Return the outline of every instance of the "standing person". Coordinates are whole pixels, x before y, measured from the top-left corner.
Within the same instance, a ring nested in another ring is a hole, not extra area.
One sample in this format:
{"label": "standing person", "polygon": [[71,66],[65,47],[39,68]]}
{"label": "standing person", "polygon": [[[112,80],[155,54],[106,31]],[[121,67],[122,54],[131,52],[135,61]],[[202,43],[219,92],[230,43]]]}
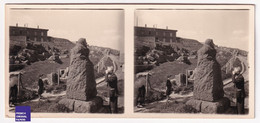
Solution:
{"label": "standing person", "polygon": [[166,91],[167,103],[170,97],[168,96],[171,94],[172,90],[172,83],[170,81],[170,76],[167,77],[166,86]]}
{"label": "standing person", "polygon": [[145,102],[145,96],[146,90],[144,85],[142,85],[142,86],[138,88],[138,93],[136,101],[137,99],[137,103],[136,103],[138,108],[142,108]]}
{"label": "standing person", "polygon": [[14,106],[17,102],[17,100],[18,88],[16,84],[14,86],[10,88],[10,99],[9,97],[11,104],[11,106]]}
{"label": "standing person", "polygon": [[43,93],[44,89],[44,84],[42,80],[42,75],[39,76],[38,85],[38,95],[40,100],[42,96],[40,95]]}
{"label": "standing person", "polygon": [[244,111],[244,101],[245,97],[244,82],[244,78],[241,73],[241,68],[239,67],[235,67],[233,72],[232,73],[232,82],[233,82],[236,89],[236,102],[237,114],[242,114],[246,113]]}
{"label": "standing person", "polygon": [[10,91],[9,92],[10,96],[9,94],[9,100],[10,106],[14,106],[17,102],[18,92],[18,85],[17,87],[18,83],[18,79],[16,75],[10,75],[10,79],[9,88]]}
{"label": "standing person", "polygon": [[109,101],[110,99],[109,104],[111,113],[118,113],[118,106],[117,108],[118,102],[118,93],[119,95],[118,91],[117,82],[118,82],[117,77],[113,70],[115,69],[111,66],[112,67],[108,67],[106,71],[105,79],[107,83],[107,85],[109,88]]}

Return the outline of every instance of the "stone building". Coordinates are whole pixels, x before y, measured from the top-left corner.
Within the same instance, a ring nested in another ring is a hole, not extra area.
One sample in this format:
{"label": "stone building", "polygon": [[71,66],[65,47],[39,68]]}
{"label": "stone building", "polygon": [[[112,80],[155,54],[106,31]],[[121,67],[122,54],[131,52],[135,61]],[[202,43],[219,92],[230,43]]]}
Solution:
{"label": "stone building", "polygon": [[46,41],[48,40],[47,36],[48,29],[43,29],[39,28],[39,26],[36,28],[31,28],[26,26],[22,27],[19,27],[17,23],[16,26],[10,26],[9,29],[10,40],[17,41],[36,41],[41,42]]}
{"label": "stone building", "polygon": [[135,46],[136,48],[140,47],[145,46],[152,48],[152,49],[159,45],[164,46],[164,45],[173,46],[176,42],[177,44],[176,35],[177,30],[172,30],[167,28],[169,27],[166,27],[166,29],[164,29],[153,27],[147,27],[145,24],[145,27],[141,27],[137,26],[134,27],[135,39]]}

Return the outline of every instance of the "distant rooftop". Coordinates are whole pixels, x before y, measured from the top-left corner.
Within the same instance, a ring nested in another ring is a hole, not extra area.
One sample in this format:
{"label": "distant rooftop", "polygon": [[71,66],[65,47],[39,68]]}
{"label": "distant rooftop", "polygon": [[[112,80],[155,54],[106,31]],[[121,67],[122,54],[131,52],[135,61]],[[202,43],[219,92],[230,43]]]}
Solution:
{"label": "distant rooftop", "polygon": [[176,31],[178,30],[169,29],[167,25],[166,28],[158,28],[155,26],[151,27],[147,27],[147,25],[144,26],[136,26],[134,27],[140,28],[151,29],[164,30]]}
{"label": "distant rooftop", "polygon": [[38,28],[28,27],[29,26],[25,24],[24,26],[18,26],[18,24],[15,25],[17,26],[10,26],[8,27],[14,28],[18,28],[29,29],[42,30],[47,30],[48,32],[48,29],[39,28],[39,26],[36,27]]}

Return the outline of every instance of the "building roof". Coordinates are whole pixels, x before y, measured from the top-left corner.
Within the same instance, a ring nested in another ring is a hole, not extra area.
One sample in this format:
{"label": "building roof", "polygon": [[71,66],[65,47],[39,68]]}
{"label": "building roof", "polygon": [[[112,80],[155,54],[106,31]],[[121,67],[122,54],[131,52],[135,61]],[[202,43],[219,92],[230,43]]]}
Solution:
{"label": "building roof", "polygon": [[9,26],[10,28],[14,28],[27,29],[37,30],[41,30],[48,31],[48,29],[36,28],[25,27],[13,26]]}
{"label": "building roof", "polygon": [[151,29],[159,30],[170,31],[176,31],[177,33],[177,30],[167,29],[160,28],[152,27],[145,27],[135,26],[135,28]]}

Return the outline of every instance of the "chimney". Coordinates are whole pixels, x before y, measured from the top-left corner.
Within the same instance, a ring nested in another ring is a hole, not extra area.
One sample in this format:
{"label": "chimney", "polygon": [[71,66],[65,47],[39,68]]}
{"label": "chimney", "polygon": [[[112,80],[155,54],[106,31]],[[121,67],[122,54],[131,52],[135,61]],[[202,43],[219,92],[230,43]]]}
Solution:
{"label": "chimney", "polygon": [[16,23],[16,27],[18,27],[18,23]]}
{"label": "chimney", "polygon": [[24,24],[24,27],[26,27],[26,24]]}
{"label": "chimney", "polygon": [[145,27],[147,27],[147,24],[145,24]]}
{"label": "chimney", "polygon": [[39,25],[37,25],[38,30],[39,29]]}
{"label": "chimney", "polygon": [[166,26],[167,31],[168,30],[168,26]]}

